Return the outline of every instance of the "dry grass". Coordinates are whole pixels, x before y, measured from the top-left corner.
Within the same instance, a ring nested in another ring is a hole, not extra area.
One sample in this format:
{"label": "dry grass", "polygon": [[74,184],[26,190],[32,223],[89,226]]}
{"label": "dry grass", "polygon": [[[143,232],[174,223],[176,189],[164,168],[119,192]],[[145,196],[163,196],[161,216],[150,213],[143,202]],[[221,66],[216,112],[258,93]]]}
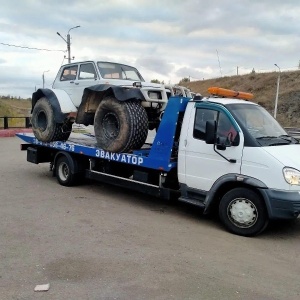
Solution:
{"label": "dry grass", "polygon": [[31,103],[31,101],[29,100],[6,99],[0,99],[0,117],[8,116],[17,117],[25,117],[30,115]]}
{"label": "dry grass", "polygon": [[[205,96],[209,96],[207,90],[210,86],[214,86],[248,92],[254,93],[254,101],[265,107],[273,115],[274,110],[278,73],[273,72],[271,73],[250,74],[239,76],[235,76],[199,81],[194,81],[183,85],[190,87],[192,91],[200,93]],[[280,88],[278,101],[277,120],[285,127],[300,127],[300,71],[294,71],[292,72],[282,72],[280,80]]]}
{"label": "dry grass", "polygon": [[[0,99],[0,128],[4,128],[4,121],[3,117],[7,116],[8,117],[15,117],[13,118],[9,118],[8,121],[8,127],[11,128],[24,128],[26,124],[25,121],[24,117],[26,117],[30,116],[31,102],[30,100],[5,99]],[[17,118],[20,117],[22,118]]]}

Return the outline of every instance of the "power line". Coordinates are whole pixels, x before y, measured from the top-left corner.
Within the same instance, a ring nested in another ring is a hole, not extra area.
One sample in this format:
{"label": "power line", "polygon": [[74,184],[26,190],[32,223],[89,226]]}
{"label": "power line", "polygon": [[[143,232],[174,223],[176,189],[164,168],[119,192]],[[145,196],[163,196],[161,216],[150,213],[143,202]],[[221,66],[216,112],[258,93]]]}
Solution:
{"label": "power line", "polygon": [[26,49],[32,50],[47,51],[65,52],[67,51],[65,50],[60,50],[46,49],[36,48],[24,46],[16,45],[8,44],[0,42],[0,44],[7,46]]}

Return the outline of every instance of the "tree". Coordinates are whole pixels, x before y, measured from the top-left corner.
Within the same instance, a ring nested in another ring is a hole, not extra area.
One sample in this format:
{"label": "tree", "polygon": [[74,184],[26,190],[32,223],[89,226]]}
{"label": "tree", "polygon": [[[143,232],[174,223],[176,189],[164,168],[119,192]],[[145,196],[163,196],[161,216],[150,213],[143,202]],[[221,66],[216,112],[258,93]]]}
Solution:
{"label": "tree", "polygon": [[160,84],[161,82],[157,79],[153,79],[152,78],[151,83],[156,83]]}
{"label": "tree", "polygon": [[190,82],[190,78],[189,77],[185,77],[180,80],[179,84],[185,83],[189,83]]}

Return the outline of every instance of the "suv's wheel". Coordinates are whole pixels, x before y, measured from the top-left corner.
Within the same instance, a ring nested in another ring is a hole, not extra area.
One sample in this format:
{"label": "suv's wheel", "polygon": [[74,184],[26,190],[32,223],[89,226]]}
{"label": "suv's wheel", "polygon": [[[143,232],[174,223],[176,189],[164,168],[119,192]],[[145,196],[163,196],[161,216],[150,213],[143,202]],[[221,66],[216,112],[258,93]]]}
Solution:
{"label": "suv's wheel", "polygon": [[33,132],[37,139],[44,142],[59,141],[61,140],[64,141],[68,139],[71,133],[72,127],[71,123],[66,124],[56,123],[55,121],[53,109],[50,103],[46,97],[42,97],[44,98],[39,99],[34,107],[31,120]]}
{"label": "suv's wheel", "polygon": [[112,97],[105,97],[100,103],[95,113],[94,126],[95,134],[98,146],[99,147],[107,151],[114,152],[126,152],[132,149],[139,149],[145,142],[148,132],[148,120],[146,112],[139,101],[130,100],[128,101],[119,101]]}

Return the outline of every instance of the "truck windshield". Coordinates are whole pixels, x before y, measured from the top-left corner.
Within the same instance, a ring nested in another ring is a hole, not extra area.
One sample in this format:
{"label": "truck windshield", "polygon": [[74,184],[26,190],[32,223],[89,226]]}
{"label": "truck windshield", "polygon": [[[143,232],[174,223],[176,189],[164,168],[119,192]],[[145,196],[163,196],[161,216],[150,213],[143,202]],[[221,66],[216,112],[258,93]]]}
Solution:
{"label": "truck windshield", "polygon": [[98,62],[97,64],[102,78],[107,79],[114,79],[125,80],[136,81],[140,81],[144,82],[143,78],[136,68],[129,66],[121,64],[108,62]]}
{"label": "truck windshield", "polygon": [[253,137],[263,146],[268,146],[281,145],[292,143],[298,143],[298,141],[292,137],[287,134],[286,132],[276,120],[262,107],[258,105],[248,104],[229,104],[227,106],[234,115],[240,124],[242,124],[250,134]]}

